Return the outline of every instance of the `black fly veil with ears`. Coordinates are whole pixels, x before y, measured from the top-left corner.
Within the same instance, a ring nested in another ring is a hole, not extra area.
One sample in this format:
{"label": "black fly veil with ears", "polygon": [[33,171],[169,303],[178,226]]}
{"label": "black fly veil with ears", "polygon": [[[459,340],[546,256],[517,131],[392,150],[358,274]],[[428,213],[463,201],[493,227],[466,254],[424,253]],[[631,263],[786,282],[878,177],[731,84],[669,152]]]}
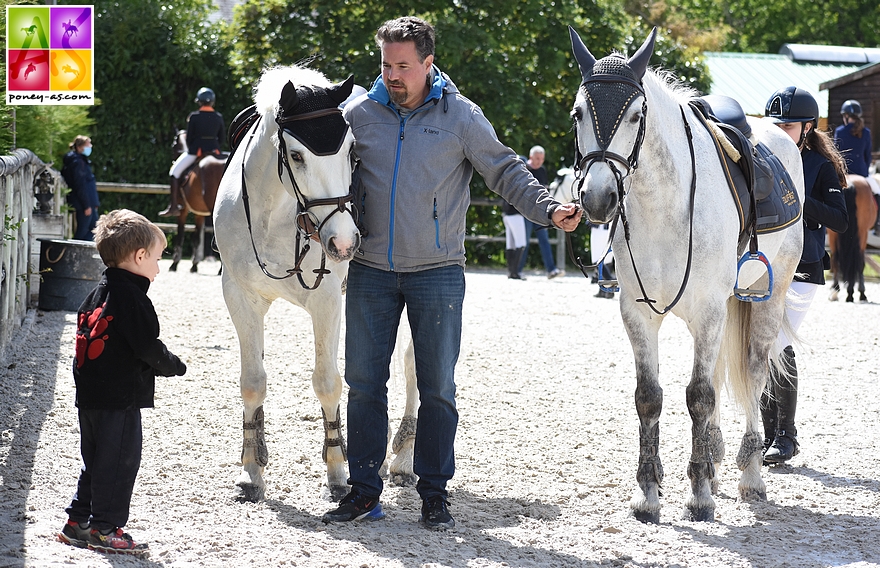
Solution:
{"label": "black fly veil with ears", "polygon": [[338,152],[344,142],[348,126],[341,114],[339,106],[349,95],[353,86],[353,75],[342,83],[328,87],[304,86],[296,87],[289,81],[282,90],[279,108],[275,119],[280,129],[294,137],[304,145],[314,154],[320,156],[332,155]]}

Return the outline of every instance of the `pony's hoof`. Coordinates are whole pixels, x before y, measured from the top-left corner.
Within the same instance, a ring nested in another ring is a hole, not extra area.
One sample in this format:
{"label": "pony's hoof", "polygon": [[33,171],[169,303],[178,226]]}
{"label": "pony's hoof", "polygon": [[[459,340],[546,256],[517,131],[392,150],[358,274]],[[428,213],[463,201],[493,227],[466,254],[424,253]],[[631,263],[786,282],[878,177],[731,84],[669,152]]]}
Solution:
{"label": "pony's hoof", "polygon": [[414,486],[417,482],[418,478],[414,473],[392,473],[390,476],[389,481],[394,485],[402,487],[410,486]]}
{"label": "pony's hoof", "polygon": [[178,264],[174,263],[173,264],[169,266],[169,271],[172,272],[176,272],[177,270],[177,265]]}
{"label": "pony's hoof", "polygon": [[633,510],[632,514],[634,518],[643,523],[649,524],[660,524],[660,515],[659,511],[653,511]]}
{"label": "pony's hoof", "polygon": [[192,265],[190,269],[190,273],[196,273],[198,272],[198,268],[197,265]]}
{"label": "pony's hoof", "polygon": [[698,507],[693,509],[688,509],[688,514],[689,520],[699,522],[714,522],[714,507]]}
{"label": "pony's hoof", "polygon": [[859,301],[862,303],[867,303],[868,301],[868,300],[865,294],[860,294],[860,296]]}
{"label": "pony's hoof", "polygon": [[256,503],[263,500],[265,497],[265,488],[256,485],[251,483],[240,483],[236,485],[240,488],[239,500],[243,502],[249,502]]}
{"label": "pony's hoof", "polygon": [[753,488],[744,490],[740,490],[740,497],[742,501],[749,502],[765,502],[767,499],[766,492],[767,491]]}
{"label": "pony's hoof", "polygon": [[334,502],[338,502],[347,495],[350,489],[348,485],[333,485],[329,487],[330,498]]}
{"label": "pony's hoof", "polygon": [[850,303],[854,301],[854,299],[852,295],[848,295],[844,301]]}

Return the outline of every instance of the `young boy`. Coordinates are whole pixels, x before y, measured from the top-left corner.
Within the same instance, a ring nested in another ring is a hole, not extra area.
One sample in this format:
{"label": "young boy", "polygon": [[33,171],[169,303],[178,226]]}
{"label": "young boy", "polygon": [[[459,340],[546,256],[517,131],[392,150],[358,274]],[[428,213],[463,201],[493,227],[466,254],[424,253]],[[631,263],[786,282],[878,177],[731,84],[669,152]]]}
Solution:
{"label": "young boy", "polygon": [[155,376],[185,375],[186,365],[159,340],[159,322],[152,303],[146,294],[159,269],[158,263],[166,243],[164,232],[140,214],[124,209],[104,214],[97,222],[94,241],[106,268],[101,281],[83,302],[78,312],[75,359],[73,365],[80,430],[83,465],[74,497],[66,510],[69,519],[57,537],[64,543],[103,552],[142,555],[148,554],[148,545],[134,542],[122,529],[128,520],[131,497],[141,458],[142,442],[141,408],[153,407]]}

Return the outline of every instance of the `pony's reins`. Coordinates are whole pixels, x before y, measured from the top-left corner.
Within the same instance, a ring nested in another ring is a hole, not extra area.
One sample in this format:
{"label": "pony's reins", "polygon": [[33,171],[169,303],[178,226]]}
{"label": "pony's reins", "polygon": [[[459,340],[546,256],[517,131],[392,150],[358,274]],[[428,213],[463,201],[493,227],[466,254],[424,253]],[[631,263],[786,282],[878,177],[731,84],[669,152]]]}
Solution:
{"label": "pony's reins", "polygon": [[[688,141],[692,170],[692,176],[690,189],[688,254],[684,276],[677,294],[670,304],[661,311],[654,307],[656,300],[649,298],[639,274],[631,247],[631,237],[624,204],[626,193],[624,182],[638,167],[639,154],[644,140],[646,125],[647,104],[646,97],[643,103],[638,134],[629,158],[608,151],[606,147],[581,156],[575,136],[576,155],[581,157],[577,161],[574,169],[577,188],[578,199],[590,168],[599,161],[607,164],[615,177],[618,195],[618,210],[611,225],[608,242],[609,247],[598,263],[585,266],[582,261],[574,256],[570,235],[567,235],[569,252],[573,261],[587,278],[587,269],[596,267],[602,264],[610,251],[610,244],[613,240],[619,221],[623,221],[624,237],[634,272],[642,295],[635,301],[644,303],[654,312],[659,315],[665,315],[679,302],[687,285],[691,269],[693,252],[693,238],[694,208],[696,184],[696,166],[692,132],[683,108],[679,106]],[[602,76],[601,82],[621,82],[634,86],[645,97],[644,88],[639,84],[621,76],[619,80]],[[614,161],[621,162],[626,170],[625,175],[615,166]]]}
{"label": "pony's reins", "polygon": [[[279,143],[278,154],[278,173],[279,179],[283,185],[283,171],[286,169],[301,211],[297,213],[296,222],[297,229],[295,245],[295,263],[293,267],[286,270],[286,274],[282,276],[271,273],[260,257],[253,235],[251,214],[246,180],[245,163],[249,148],[253,140],[262,117],[259,114],[250,127],[250,132],[242,159],[241,176],[241,190],[248,230],[256,261],[263,273],[268,277],[275,280],[283,280],[295,275],[303,289],[314,290],[319,286],[325,275],[331,273],[326,267],[326,253],[322,250],[321,263],[320,268],[312,270],[317,275],[313,286],[308,286],[303,279],[301,264],[310,250],[309,240],[319,241],[320,230],[331,216],[339,211],[351,213],[345,204],[353,202],[354,196],[350,189],[346,196],[308,200],[301,191],[291,170],[287,156],[286,144],[283,135],[283,124],[298,120],[307,120],[342,112],[337,108],[329,108],[275,120],[279,127],[278,134]],[[308,212],[309,208],[324,205],[335,205],[336,209],[326,216],[322,222],[316,226]],[[305,244],[301,244],[303,236],[306,240]]]}

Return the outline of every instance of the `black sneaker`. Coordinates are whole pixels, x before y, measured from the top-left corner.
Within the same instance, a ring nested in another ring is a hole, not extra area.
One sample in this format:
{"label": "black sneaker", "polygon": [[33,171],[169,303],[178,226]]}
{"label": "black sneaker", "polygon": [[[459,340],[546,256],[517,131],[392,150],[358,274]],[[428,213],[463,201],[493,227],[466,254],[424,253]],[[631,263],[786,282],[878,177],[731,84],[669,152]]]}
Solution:
{"label": "black sneaker", "polygon": [[336,522],[345,522],[361,520],[367,520],[371,521],[383,519],[385,516],[378,498],[370,498],[362,496],[358,491],[353,489],[339,502],[339,507],[324,514],[321,520],[325,523]]}
{"label": "black sneaker", "polygon": [[424,499],[421,511],[421,516],[419,523],[430,529],[440,530],[454,528],[455,522],[448,511],[448,504],[444,496],[437,495]]}
{"label": "black sneaker", "polygon": [[90,536],[90,527],[87,521],[84,525],[72,520],[68,520],[65,524],[61,532],[57,536],[58,540],[69,545],[80,548],[87,548]]}

